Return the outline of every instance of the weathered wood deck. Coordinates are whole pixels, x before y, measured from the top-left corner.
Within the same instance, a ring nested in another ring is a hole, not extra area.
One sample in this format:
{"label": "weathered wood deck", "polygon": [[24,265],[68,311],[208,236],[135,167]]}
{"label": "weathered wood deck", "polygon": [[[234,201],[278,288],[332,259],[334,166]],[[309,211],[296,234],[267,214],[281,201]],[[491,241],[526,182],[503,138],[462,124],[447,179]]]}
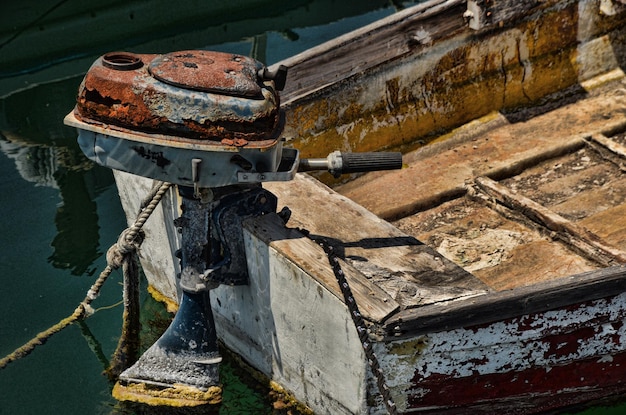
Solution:
{"label": "weathered wood deck", "polygon": [[626,113],[626,82],[621,78],[579,96],[571,104],[515,122],[500,114],[478,123],[473,131],[459,129],[444,142],[417,151],[404,157],[410,166],[400,171],[370,174],[338,188],[340,192],[381,216],[393,220],[397,227],[439,251],[443,255],[477,277],[493,290],[505,290],[590,271],[626,262],[625,214],[626,181],[624,177]]}
{"label": "weathered wood deck", "polygon": [[[315,236],[323,238],[337,249],[355,292],[357,301],[364,310],[379,310],[379,313],[367,313],[366,317],[375,322],[381,322],[396,310],[483,294],[489,290],[480,280],[437,253],[433,249],[376,217],[365,209],[338,195],[330,197],[328,188],[314,179],[299,175],[294,182],[274,183],[265,186],[279,197],[279,202],[287,205],[294,213],[286,226],[303,229]],[[311,251],[318,252],[313,270],[324,270],[317,278],[339,296],[340,292],[329,268],[328,261],[321,248],[299,249],[293,238],[286,242],[275,239],[287,257],[294,258]],[[305,262],[312,265],[315,259],[311,258]],[[316,209],[310,208],[313,203]]]}

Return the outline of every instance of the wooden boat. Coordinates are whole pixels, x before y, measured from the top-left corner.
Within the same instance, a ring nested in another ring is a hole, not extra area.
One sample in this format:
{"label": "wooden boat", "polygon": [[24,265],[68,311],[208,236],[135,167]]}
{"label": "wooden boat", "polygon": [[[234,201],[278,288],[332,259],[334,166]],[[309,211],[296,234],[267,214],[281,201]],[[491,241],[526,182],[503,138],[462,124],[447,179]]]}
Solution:
{"label": "wooden boat", "polygon": [[[626,8],[621,1],[488,1],[430,0],[280,63],[290,68],[287,85],[282,95],[287,143],[299,149],[304,157],[324,155],[336,149],[358,151],[403,147],[406,167],[396,172],[372,173],[330,188],[310,176],[297,175],[293,181],[263,184],[293,213],[287,224],[275,213],[245,221],[244,236],[250,280],[247,286],[221,286],[210,292],[219,336],[225,345],[316,413],[348,414],[385,413],[385,407],[342,294],[319,240],[333,246],[368,328],[367,342],[375,352],[392,398],[400,413],[497,413],[526,414],[555,410],[623,394],[626,357],[626,260],[623,216],[626,187],[623,177],[626,83],[622,69],[626,63]],[[171,221],[179,214],[174,190],[146,225],[146,238],[140,254],[152,294],[175,305],[177,298],[175,250],[179,244]],[[129,218],[133,218],[153,181],[116,171],[121,200]]]}

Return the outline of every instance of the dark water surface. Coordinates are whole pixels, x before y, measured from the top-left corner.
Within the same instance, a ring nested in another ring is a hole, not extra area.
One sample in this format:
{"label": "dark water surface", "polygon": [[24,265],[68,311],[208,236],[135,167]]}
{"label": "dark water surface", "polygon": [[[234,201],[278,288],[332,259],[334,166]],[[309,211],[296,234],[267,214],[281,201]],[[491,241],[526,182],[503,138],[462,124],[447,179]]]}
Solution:
{"label": "dark water surface", "polygon": [[[365,1],[353,2],[322,0],[279,2],[248,1],[257,8],[249,12],[200,10],[195,14],[180,16],[175,12],[196,2],[152,2],[154,9],[160,9],[159,19],[145,17],[137,12],[145,2],[93,2],[101,6],[87,6],[77,0],[13,2],[0,18],[0,198],[3,217],[0,222],[0,359],[55,323],[71,314],[106,264],[104,254],[126,224],[110,171],[87,161],[77,147],[75,131],[63,125],[62,118],[72,109],[77,89],[84,73],[99,54],[113,50],[158,53],[187,49],[211,49],[251,55],[270,64],[391,13],[396,9],[386,1]],[[0,414],[119,414],[132,412],[120,407],[110,395],[111,384],[102,373],[116,346],[121,326],[121,275],[116,271],[106,283],[99,297],[93,304],[97,312],[82,324],[74,324],[53,337],[27,357],[12,363],[0,372]],[[264,395],[235,380],[225,390],[220,414],[272,413],[272,409]],[[144,293],[143,319],[158,321],[168,315]],[[597,408],[588,413],[623,413],[624,409]],[[222,369],[225,379],[232,379],[235,368],[227,364]],[[234,8],[247,0],[231,1]]]}

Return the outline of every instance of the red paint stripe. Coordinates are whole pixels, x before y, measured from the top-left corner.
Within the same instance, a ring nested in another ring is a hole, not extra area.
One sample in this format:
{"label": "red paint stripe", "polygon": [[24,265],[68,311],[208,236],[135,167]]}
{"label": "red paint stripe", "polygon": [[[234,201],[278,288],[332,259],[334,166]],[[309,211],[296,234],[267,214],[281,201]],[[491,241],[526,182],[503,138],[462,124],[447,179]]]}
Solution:
{"label": "red paint stripe", "polygon": [[[613,356],[613,362],[599,362],[599,357],[552,368],[548,371],[544,368],[535,368],[523,371],[455,378],[445,375],[431,375],[424,379],[414,378],[413,383],[418,390],[409,391],[408,408],[415,409],[432,407],[445,408],[463,408],[471,413],[486,405],[488,411],[492,411],[496,408],[506,408],[509,414],[529,414],[581,403],[605,397],[626,393],[626,351]],[[429,390],[426,394],[420,397],[419,390]]]}

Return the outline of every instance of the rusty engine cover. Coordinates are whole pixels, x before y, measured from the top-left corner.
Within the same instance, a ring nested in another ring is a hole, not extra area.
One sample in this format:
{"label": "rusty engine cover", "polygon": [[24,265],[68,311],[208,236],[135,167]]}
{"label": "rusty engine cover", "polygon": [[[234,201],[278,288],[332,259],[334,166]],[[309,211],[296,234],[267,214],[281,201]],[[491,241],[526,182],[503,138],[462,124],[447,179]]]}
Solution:
{"label": "rusty engine cover", "polygon": [[252,58],[228,53],[205,51],[181,51],[162,55],[134,54],[126,52],[115,52],[106,54],[96,60],[86,75],[80,87],[74,114],[78,119],[88,123],[106,124],[127,130],[170,135],[196,139],[216,140],[228,145],[243,146],[248,142],[275,139],[279,133],[279,98],[273,81],[263,79],[264,66]]}

